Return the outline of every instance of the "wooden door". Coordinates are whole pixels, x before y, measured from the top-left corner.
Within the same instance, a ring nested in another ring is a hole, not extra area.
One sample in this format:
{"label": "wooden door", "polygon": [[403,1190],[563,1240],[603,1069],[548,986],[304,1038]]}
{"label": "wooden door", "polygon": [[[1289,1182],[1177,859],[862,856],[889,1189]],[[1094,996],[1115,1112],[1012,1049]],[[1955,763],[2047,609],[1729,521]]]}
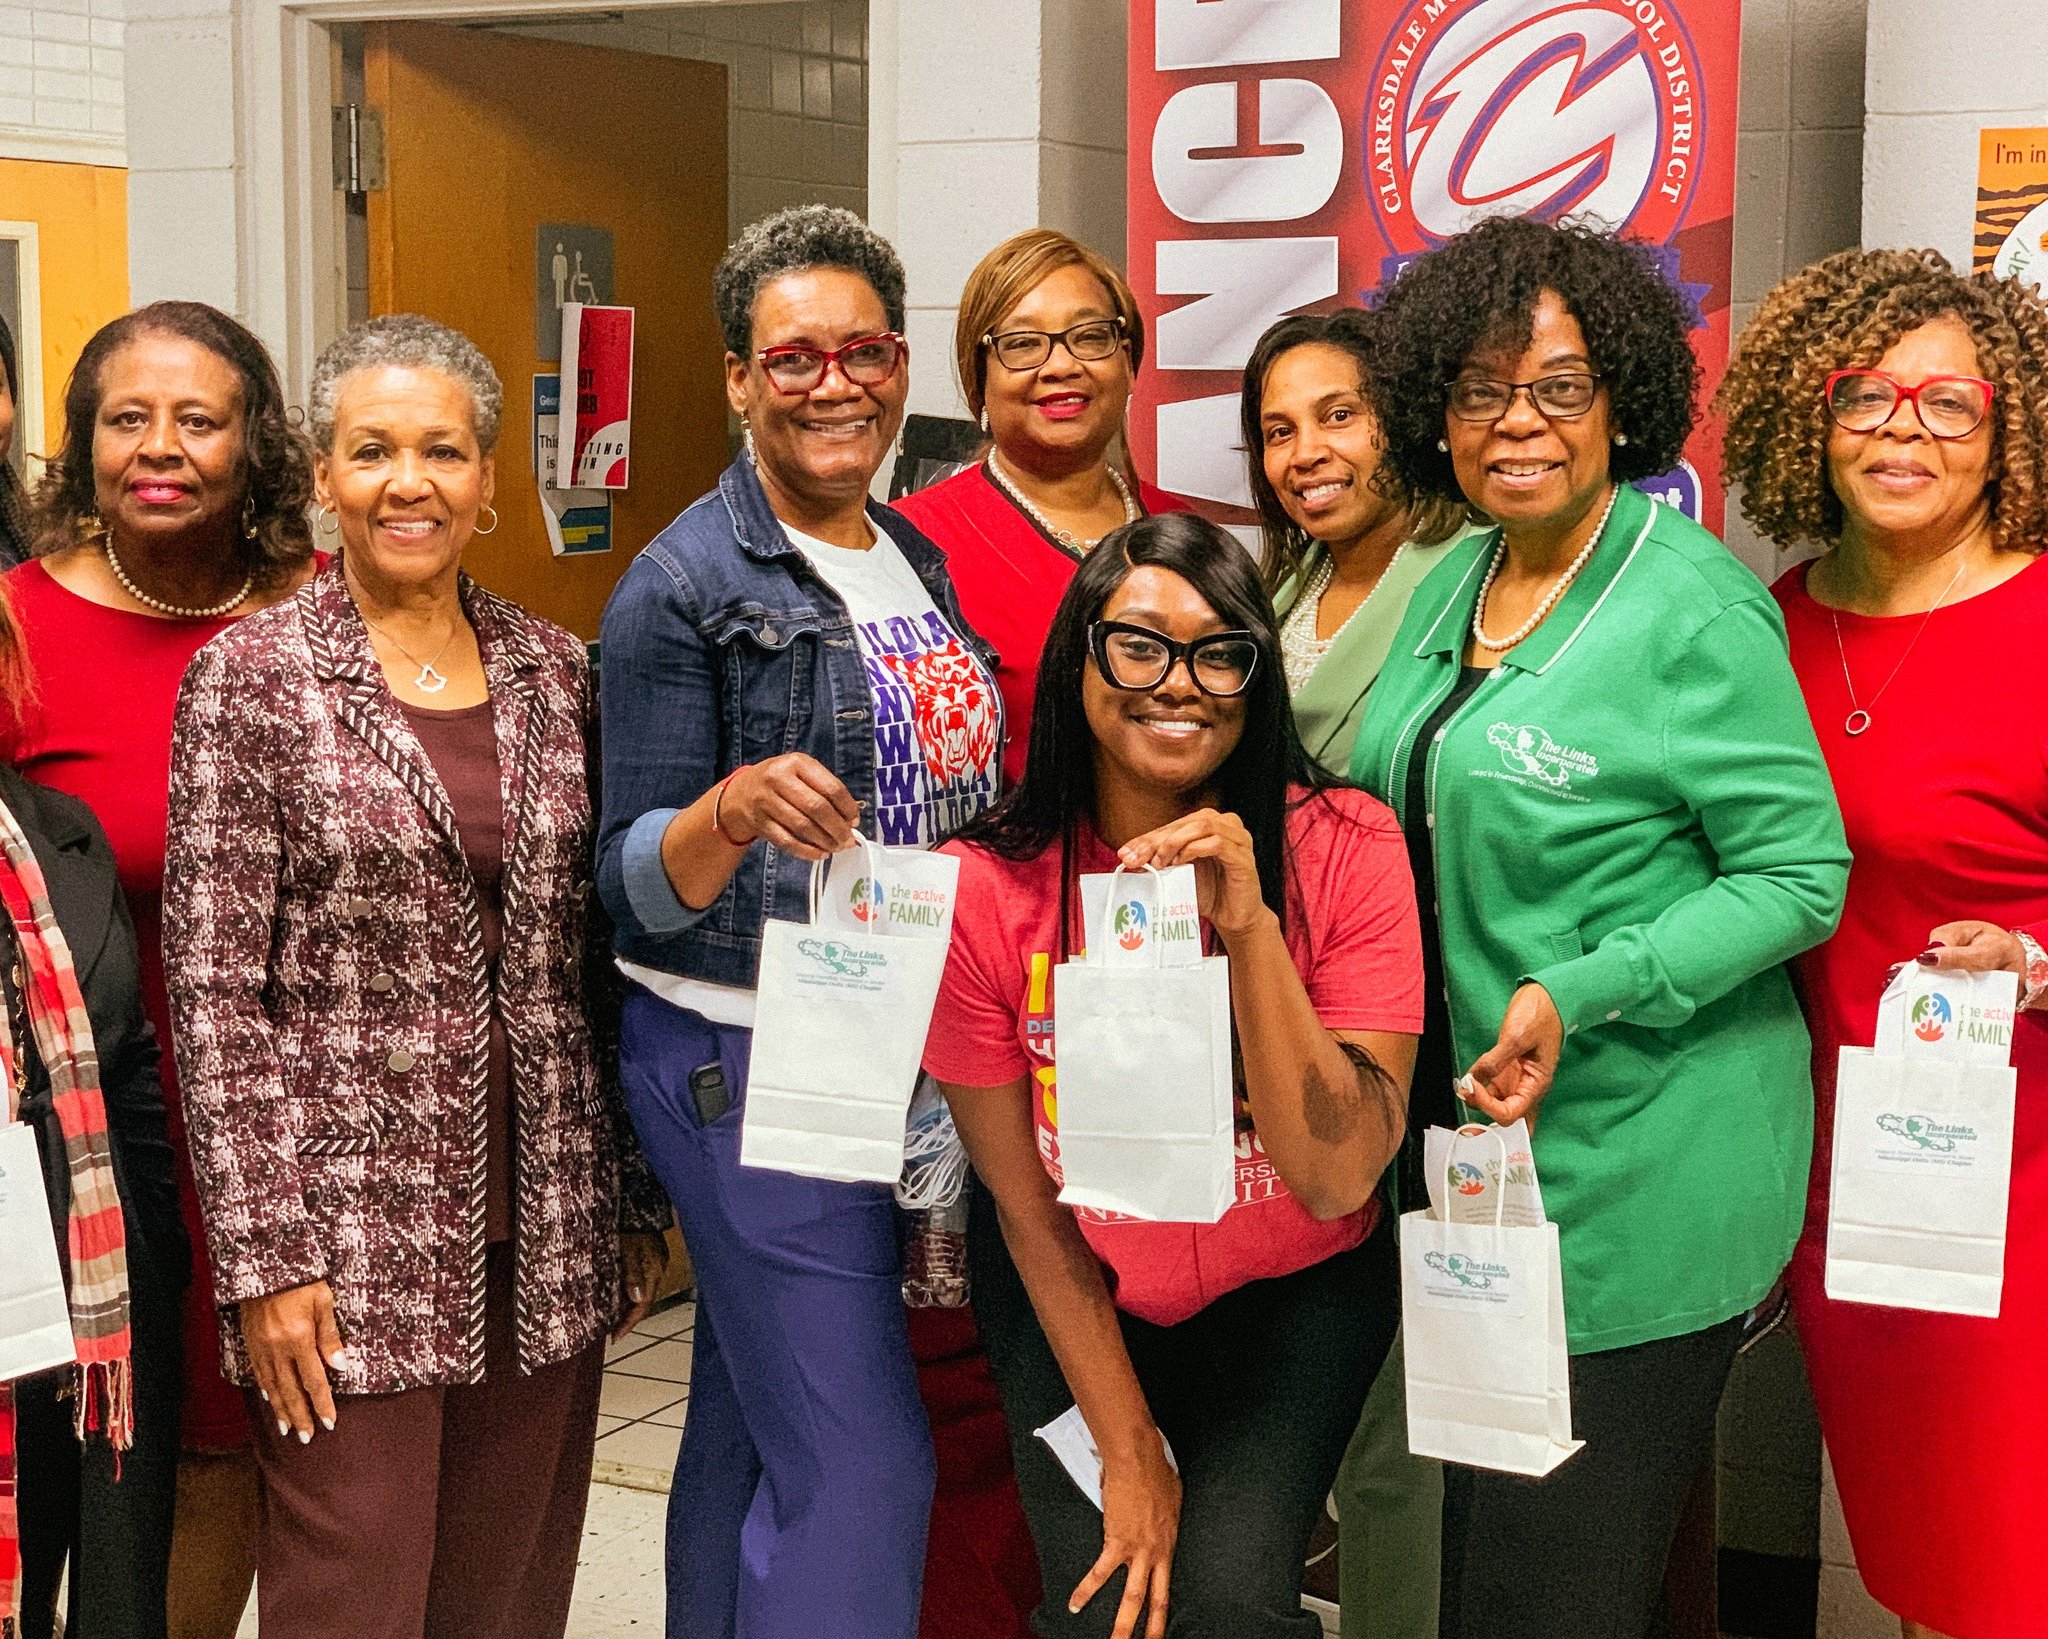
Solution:
{"label": "wooden door", "polygon": [[[419,23],[388,23],[365,29],[366,100],[384,119],[388,178],[369,198],[370,311],[423,313],[468,333],[490,358],[505,386],[505,408],[497,455],[497,531],[471,540],[464,564],[483,585],[593,640],[606,598],[632,556],[713,482],[728,460],[722,350],[710,300],[710,278],[727,240],[727,96],[722,65]],[[535,357],[535,234],[543,221],[608,228],[613,236],[614,302],[635,308],[631,487],[614,493],[612,550],[557,558],[550,554],[532,458],[532,377],[556,362]]]}

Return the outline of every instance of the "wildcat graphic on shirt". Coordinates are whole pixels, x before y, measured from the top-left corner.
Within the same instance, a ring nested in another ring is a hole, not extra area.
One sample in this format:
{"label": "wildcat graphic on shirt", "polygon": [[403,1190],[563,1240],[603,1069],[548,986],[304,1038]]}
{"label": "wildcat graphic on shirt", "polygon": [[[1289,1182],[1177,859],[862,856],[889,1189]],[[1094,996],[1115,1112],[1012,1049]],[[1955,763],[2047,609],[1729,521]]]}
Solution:
{"label": "wildcat graphic on shirt", "polygon": [[918,617],[897,616],[857,625],[875,708],[877,820],[879,840],[886,845],[928,845],[959,827],[994,801],[1001,737],[1001,705],[994,681],[937,611]]}

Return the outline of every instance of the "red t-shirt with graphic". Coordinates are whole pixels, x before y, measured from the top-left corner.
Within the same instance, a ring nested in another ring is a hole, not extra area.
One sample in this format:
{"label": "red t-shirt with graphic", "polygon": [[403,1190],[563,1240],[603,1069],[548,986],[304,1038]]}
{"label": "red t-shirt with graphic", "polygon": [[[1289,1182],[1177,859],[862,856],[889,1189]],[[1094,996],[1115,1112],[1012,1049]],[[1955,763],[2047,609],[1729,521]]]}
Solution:
{"label": "red t-shirt with graphic", "polygon": [[[972,844],[948,843],[962,861],[950,951],[923,1063],[942,1082],[991,1090],[1028,1075],[1038,1152],[1051,1178],[1060,1181],[1053,986],[1059,957],[1060,850],[1056,844],[1033,861],[1005,861]],[[1290,816],[1291,887],[1285,941],[1320,1021],[1329,1029],[1420,1034],[1424,1014],[1420,938],[1412,881],[1402,834],[1389,809],[1365,793],[1341,789],[1299,803]],[[1153,1222],[1087,1208],[1075,1209],[1084,1236],[1103,1264],[1118,1307],[1155,1324],[1175,1325],[1241,1284],[1296,1272],[1361,1243],[1377,1220],[1378,1202],[1339,1220],[1316,1221],[1287,1190],[1240,1106],[1236,1202],[1214,1225]],[[1084,828],[1077,864],[1083,874],[1114,870],[1114,852]],[[1070,950],[1080,947],[1077,893]]]}

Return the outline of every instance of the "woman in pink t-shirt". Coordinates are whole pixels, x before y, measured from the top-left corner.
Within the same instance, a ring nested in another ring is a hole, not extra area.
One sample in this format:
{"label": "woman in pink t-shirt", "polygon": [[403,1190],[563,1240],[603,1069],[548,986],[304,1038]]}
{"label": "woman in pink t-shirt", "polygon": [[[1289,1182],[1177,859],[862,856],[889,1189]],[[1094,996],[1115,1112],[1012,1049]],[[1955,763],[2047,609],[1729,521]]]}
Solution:
{"label": "woman in pink t-shirt", "polygon": [[[1164,1639],[1170,1580],[1176,1632],[1260,1639],[1317,1633],[1299,1601],[1304,1549],[1398,1317],[1395,1253],[1374,1192],[1400,1141],[1422,1007],[1419,934],[1402,835],[1386,808],[1313,769],[1293,729],[1272,610],[1251,559],[1228,534],[1191,513],[1148,517],[1111,533],[1084,562],[1056,612],[1041,663],[1025,777],[1002,805],[948,846],[962,861],[952,946],[925,1063],[943,1085],[981,1182],[969,1241],[977,1312],[1009,1423],[1020,1487],[1044,1574],[1039,1634]],[[1148,1222],[1060,1204],[1052,978],[1058,963],[1083,944],[1077,878],[1126,866],[1196,864],[1205,944],[1228,955],[1239,1064],[1238,1201],[1213,1225]],[[1103,1507],[1099,1512],[1032,1432],[1077,1405],[1103,1456]]]}

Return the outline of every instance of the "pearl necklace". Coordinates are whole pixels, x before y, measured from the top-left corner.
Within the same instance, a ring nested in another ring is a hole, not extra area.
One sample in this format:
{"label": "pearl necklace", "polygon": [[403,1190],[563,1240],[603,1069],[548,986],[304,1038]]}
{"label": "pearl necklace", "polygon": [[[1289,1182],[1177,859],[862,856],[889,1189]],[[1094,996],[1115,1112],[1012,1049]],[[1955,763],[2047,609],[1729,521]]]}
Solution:
{"label": "pearl necklace", "polygon": [[1283,671],[1288,682],[1290,695],[1297,695],[1329,651],[1370,604],[1405,553],[1409,544],[1405,540],[1397,548],[1384,570],[1362,600],[1331,637],[1326,639],[1315,636],[1319,606],[1334,577],[1334,560],[1326,551],[1281,625]]}
{"label": "pearl necklace", "polygon": [[1474,611],[1471,630],[1475,642],[1484,649],[1497,653],[1511,649],[1526,639],[1544,619],[1574,581],[1597,548],[1620,491],[1616,485],[1594,532],[1575,558],[1564,570],[1525,622],[1506,638],[1490,639],[1483,630],[1484,617],[1490,591],[1507,552],[1505,539],[1498,545],[1481,587]]}
{"label": "pearl necklace", "polygon": [[[1100,542],[1101,537],[1085,539],[1055,525],[1046,514],[1025,496],[1015,482],[1003,473],[992,450],[985,462],[986,469],[999,488],[1031,517],[1046,534],[1076,556],[1083,556]],[[1125,525],[1134,522],[1140,515],[1139,508],[1123,478],[1113,466],[1105,466],[1106,470],[1123,506]]]}
{"label": "pearl necklace", "polygon": [[253,588],[253,574],[247,576],[239,589],[227,599],[214,605],[201,608],[181,607],[156,598],[141,590],[126,573],[115,552],[110,532],[102,537],[100,544],[111,570],[120,586],[133,598],[151,609],[176,618],[193,619],[215,618],[228,614],[246,600]]}

